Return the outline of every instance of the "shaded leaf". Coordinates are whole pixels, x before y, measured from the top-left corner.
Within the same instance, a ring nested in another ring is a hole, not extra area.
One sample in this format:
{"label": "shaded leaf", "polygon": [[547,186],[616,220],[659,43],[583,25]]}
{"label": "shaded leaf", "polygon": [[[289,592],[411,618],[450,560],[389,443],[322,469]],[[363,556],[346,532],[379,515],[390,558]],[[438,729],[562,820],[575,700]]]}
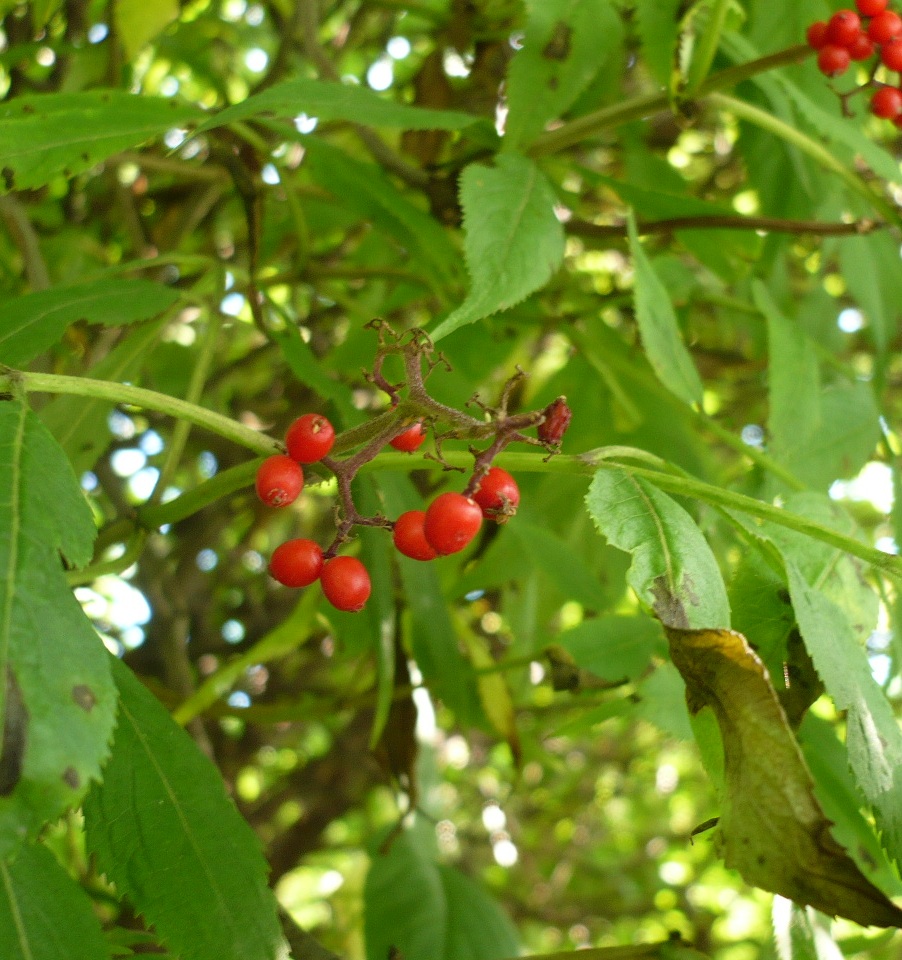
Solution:
{"label": "shaded leaf", "polygon": [[775,943],[779,960],[842,960],[844,954],[830,935],[828,924],[810,907],[800,906],[783,897],[775,896],[772,908],[772,919]]}
{"label": "shaded leaf", "polygon": [[707,705],[715,714],[723,742],[725,761],[725,787],[717,840],[727,866],[739,871],[745,881],[831,915],[841,915],[864,925],[897,926],[902,922],[902,911],[868,880],[831,835],[831,826],[815,798],[813,780],[772,686],[766,668],[741,634],[731,630],[681,630],[665,626],[674,662],[686,682],[690,712],[697,713]]}
{"label": "shaded leaf", "polygon": [[677,46],[681,28],[680,19],[680,11],[682,7],[682,0],[637,0],[635,7],[638,32],[644,58],[657,82],[670,89],[675,69]]}
{"label": "shaded leaf", "polygon": [[0,857],[6,856],[47,822],[78,803],[106,757],[115,714],[116,692],[109,675],[106,650],[66,583],[60,553],[73,565],[82,566],[90,559],[95,532],[91,511],[60,448],[46,428],[23,403],[0,401],[0,714],[4,737],[0,762]]}
{"label": "shaded leaf", "polygon": [[202,115],[198,108],[169,99],[131,94],[116,90],[93,90],[74,93],[56,93],[15,98],[0,106],[0,191],[19,190],[43,186],[59,173],[68,178],[82,172],[115,153],[136,146],[173,128],[194,121]]}
{"label": "shaded leaf", "polygon": [[198,128],[199,132],[244,119],[267,115],[290,119],[302,114],[323,121],[341,120],[354,122],[374,127],[387,127],[405,130],[459,130],[478,122],[481,118],[458,111],[426,109],[393,102],[363,86],[298,77],[275,85],[217,113],[208,119]]}
{"label": "shaded leaf", "polygon": [[522,47],[515,55],[508,69],[506,89],[509,111],[505,124],[504,147],[515,149],[525,146],[543,130],[548,122],[561,116],[573,103],[621,43],[623,31],[621,21],[611,0],[527,0],[528,15]]}
{"label": "shaded leaf", "polygon": [[455,869],[437,862],[433,832],[419,819],[412,828],[393,838],[387,851],[380,851],[373,856],[364,891],[366,948],[367,957],[373,960],[389,957],[391,948],[396,948],[405,960],[495,960],[515,954],[519,946],[512,924],[482,888]]}
{"label": "shaded leaf", "polygon": [[108,960],[109,951],[90,900],[79,885],[72,880],[49,850],[40,844],[26,844],[10,865],[0,860],[0,955],[6,960]]}
{"label": "shaded leaf", "polygon": [[672,499],[642,479],[632,476],[627,470],[618,469],[601,469],[595,474],[586,498],[587,507],[600,532],[615,546],[632,554],[634,560],[627,574],[628,582],[644,603],[653,609],[665,625],[714,626],[729,624],[729,608],[725,586],[714,556],[697,526],[688,513]]}
{"label": "shaded leaf", "polygon": [[598,676],[611,681],[637,678],[648,666],[653,655],[664,651],[664,641],[659,623],[650,617],[609,615],[585,620],[577,626],[565,631],[558,636],[557,642],[571,654],[578,666]]}
{"label": "shaded leaf", "polygon": [[9,366],[23,366],[59,340],[69,325],[80,320],[112,326],[125,324],[153,317],[179,300],[179,291],[140,279],[115,279],[30,293],[0,304],[4,317],[4,329],[0,336],[0,359]]}
{"label": "shaded leaf", "polygon": [[119,35],[122,41],[127,60],[133,60],[144,45],[159,35],[179,14],[178,0],[154,0],[153,4],[142,0],[116,0],[115,9],[115,17]]}
{"label": "shaded leaf", "polygon": [[517,542],[520,555],[530,559],[555,585],[565,597],[577,600],[585,607],[591,610],[599,609],[603,604],[602,588],[598,581],[587,569],[582,559],[563,538],[537,523],[530,523],[518,517],[518,522],[505,529],[504,533]]}
{"label": "shaded leaf", "polygon": [[111,758],[104,770],[104,782],[95,785],[84,804],[88,849],[96,855],[100,868],[156,930],[162,942],[186,960],[219,960],[230,955],[248,960],[275,960],[287,957],[276,912],[276,902],[266,883],[267,867],[257,838],[227,796],[218,771],[161,705],[120,661],[111,658],[113,674],[120,693],[120,709]]}
{"label": "shaded leaf", "polygon": [[494,169],[471,163],[461,175],[460,195],[464,214],[465,254],[472,285],[465,301],[430,333],[437,341],[460,327],[512,306],[544,286],[563,261],[565,241],[563,228],[554,211],[556,198],[550,183],[534,162],[520,155],[510,153],[498,155]]}
{"label": "shaded leaf", "polygon": [[645,353],[658,378],[669,390],[689,404],[701,403],[703,391],[702,383],[681,335],[677,318],[668,292],[640,243],[634,215],[630,213],[628,224],[631,254],[633,258],[635,275],[634,282],[636,316]]}

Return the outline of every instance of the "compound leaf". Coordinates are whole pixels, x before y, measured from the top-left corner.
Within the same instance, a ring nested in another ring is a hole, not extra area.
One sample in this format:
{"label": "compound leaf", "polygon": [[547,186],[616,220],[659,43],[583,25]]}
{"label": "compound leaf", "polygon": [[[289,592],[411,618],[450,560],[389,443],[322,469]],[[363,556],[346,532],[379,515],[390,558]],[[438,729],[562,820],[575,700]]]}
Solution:
{"label": "compound leaf", "polygon": [[565,240],[563,228],[555,214],[556,195],[544,174],[530,159],[512,153],[498,155],[494,169],[473,163],[462,172],[460,193],[464,216],[466,262],[471,279],[471,288],[466,300],[431,332],[436,341],[459,328],[496,312],[510,308],[543,286],[563,261]]}
{"label": "compound leaf", "polygon": [[619,47],[623,32],[620,19],[610,0],[528,0],[528,18],[522,47],[514,57],[508,70],[507,85],[508,115],[505,126],[504,146],[516,149],[527,144],[544,129],[546,123],[561,116],[589,84],[607,59]]}
{"label": "compound leaf", "polygon": [[109,960],[109,950],[88,897],[63,869],[50,851],[40,844],[27,844],[10,865],[0,860],[0,955],[7,960]]}
{"label": "compound leaf", "polygon": [[59,340],[69,325],[80,320],[112,326],[148,319],[168,308],[179,299],[179,291],[141,279],[117,279],[29,293],[3,303],[4,330],[0,335],[0,357],[3,363],[12,366],[23,366]]}
{"label": "compound leaf", "polygon": [[136,146],[173,128],[194,121],[202,115],[196,107],[181,104],[174,100],[126,93],[118,90],[95,90],[75,93],[56,93],[21,97],[5,102],[0,110],[0,192],[41,187],[59,174],[70,178],[118,152]]}
{"label": "compound leaf", "polygon": [[219,960],[230,955],[250,960],[279,960],[288,956],[282,940],[274,899],[266,884],[267,869],[258,841],[227,795],[217,770],[152,695],[119,660],[112,660],[113,675],[120,692],[120,708],[112,753],[101,784],[94,785],[84,804],[88,848],[97,856],[99,866],[116,887],[155,928],[163,943],[186,960]]}
{"label": "compound leaf", "polygon": [[665,625],[714,626],[728,624],[730,614],[725,585],[713,554],[697,526],[688,513],[671,498],[645,481],[621,469],[602,469],[595,474],[586,498],[587,507],[600,532],[615,546],[632,554],[633,561],[627,575],[628,581],[643,602],[650,606]]}
{"label": "compound leaf", "polygon": [[114,723],[116,694],[103,645],[66,583],[60,553],[73,566],[82,566],[90,559],[95,530],[91,511],[58,444],[36,416],[19,401],[0,402],[0,714],[4,745],[0,754],[0,857],[7,856],[47,822],[77,804],[101,769]]}

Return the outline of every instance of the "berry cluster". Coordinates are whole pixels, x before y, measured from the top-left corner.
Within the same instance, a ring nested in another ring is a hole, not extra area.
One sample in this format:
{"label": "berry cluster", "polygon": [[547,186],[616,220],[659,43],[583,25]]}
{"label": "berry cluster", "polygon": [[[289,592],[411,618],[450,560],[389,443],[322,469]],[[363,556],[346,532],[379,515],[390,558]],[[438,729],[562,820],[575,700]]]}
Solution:
{"label": "berry cluster", "polygon": [[902,87],[876,82],[875,73],[881,65],[889,71],[902,73],[902,17],[887,8],[889,0],[856,0],[857,12],[847,9],[838,11],[827,21],[818,21],[810,25],[806,34],[809,47],[818,51],[817,62],[819,70],[828,77],[835,77],[844,73],[853,61],[867,61],[877,55],[878,59],[874,61],[870,80],[863,86],[876,88],[869,103],[872,115],[891,120],[902,128]]}
{"label": "berry cluster", "polygon": [[[257,495],[267,506],[281,508],[293,503],[305,486],[302,465],[317,463],[334,474],[338,482],[339,500],[336,538],[326,550],[309,538],[290,539],[276,548],[271,557],[268,571],[278,582],[290,587],[306,587],[319,580],[326,599],[339,610],[355,612],[363,608],[371,592],[371,580],[363,563],[355,557],[336,554],[355,526],[374,526],[390,530],[395,548],[406,557],[425,562],[462,551],[476,536],[485,520],[503,523],[516,513],[521,494],[514,477],[491,461],[513,440],[541,445],[552,454],[558,451],[572,414],[563,396],[539,411],[510,415],[507,409],[512,389],[524,376],[520,371],[506,383],[499,406],[491,409],[473,398],[484,414],[482,420],[437,402],[425,390],[422,366],[425,360],[428,374],[438,363],[448,364],[441,355],[434,359],[432,342],[418,329],[401,338],[382,320],[371,324],[379,333],[379,348],[369,381],[390,396],[391,410],[338,438],[328,418],[311,412],[293,421],[285,436],[285,453],[271,456],[259,466],[255,483]],[[409,510],[393,521],[383,516],[365,517],[358,513],[351,494],[351,481],[359,469],[387,446],[406,453],[415,453],[427,437],[426,421],[432,428],[436,454],[423,454],[452,470],[440,453],[445,440],[490,440],[484,449],[469,448],[474,457],[474,467],[463,492],[440,492],[424,510]],[[400,355],[408,377],[405,383],[391,385],[382,373],[386,357]],[[330,456],[334,447],[347,451],[364,443],[362,450],[342,460]],[[529,427],[537,427],[537,439],[521,433]],[[401,401],[400,388],[407,386],[409,400]]]}

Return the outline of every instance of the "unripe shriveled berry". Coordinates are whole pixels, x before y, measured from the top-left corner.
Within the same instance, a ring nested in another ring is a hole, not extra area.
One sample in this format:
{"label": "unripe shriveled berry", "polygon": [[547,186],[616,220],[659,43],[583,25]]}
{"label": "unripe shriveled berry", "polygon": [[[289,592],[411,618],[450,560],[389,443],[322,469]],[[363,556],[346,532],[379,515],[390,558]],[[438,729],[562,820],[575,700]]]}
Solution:
{"label": "unripe shriveled berry", "polygon": [[902,91],[894,87],[885,86],[877,90],[871,100],[870,109],[872,114],[878,117],[893,120],[902,113]]}
{"label": "unripe shriveled berry", "polygon": [[269,507],[284,507],[296,500],[303,488],[304,476],[301,467],[290,457],[283,455],[274,455],[263,461],[256,474],[255,487],[258,497]]}
{"label": "unripe shriveled berry", "polygon": [[520,500],[520,493],[517,483],[511,474],[499,467],[492,466],[481,481],[479,488],[473,495],[473,499],[480,507],[483,517],[494,520],[500,523],[506,522],[516,511]]}
{"label": "unripe shriveled berry", "polygon": [[322,590],[328,601],[338,610],[349,612],[356,612],[362,609],[371,594],[371,580],[363,563],[355,557],[347,556],[337,556],[325,562],[320,575]]}
{"label": "unripe shriveled berry", "polygon": [[320,460],[330,452],[335,440],[335,430],[329,420],[321,415],[312,413],[303,415],[295,420],[290,426],[286,434],[286,444],[289,456],[300,464],[309,464]]}
{"label": "unripe shriveled berry", "polygon": [[849,51],[843,47],[828,44],[819,51],[817,62],[820,72],[829,77],[839,76],[848,69],[851,59]]}
{"label": "unripe shriveled berry", "polygon": [[481,509],[473,500],[455,492],[446,492],[438,496],[427,508],[424,520],[424,532],[427,542],[441,555],[449,555],[464,549],[473,539],[480,529],[483,517]]}
{"label": "unripe shriveled berry", "polygon": [[888,0],[856,0],[856,6],[860,15],[867,17],[872,17],[884,11],[887,6]]}
{"label": "unripe shriveled berry", "polygon": [[827,23],[824,21],[816,21],[809,26],[806,32],[807,43],[812,49],[819,50],[827,44]]}
{"label": "unripe shriveled berry", "polygon": [[426,539],[424,529],[425,511],[413,510],[404,513],[395,521],[393,532],[393,541],[395,546],[401,554],[416,560],[425,561],[433,560],[439,555]]}
{"label": "unripe shriveled berry", "polygon": [[283,543],[275,549],[269,563],[269,571],[273,578],[287,587],[306,587],[318,580],[324,565],[322,550],[317,543],[308,539],[293,539]]}
{"label": "unripe shriveled berry", "polygon": [[421,422],[418,422],[388,442],[395,449],[404,452],[413,452],[419,448],[426,438],[426,432]]}
{"label": "unripe shriveled berry", "polygon": [[545,420],[538,427],[538,437],[543,443],[559,445],[568,427],[572,417],[572,412],[568,405],[565,397],[560,396],[544,409]]}
{"label": "unripe shriveled berry", "polygon": [[902,19],[894,11],[884,10],[873,17],[868,26],[867,32],[870,39],[876,43],[881,44],[885,43],[893,37],[902,34]]}
{"label": "unripe shriveled berry", "polygon": [[861,20],[855,12],[850,10],[840,10],[829,19],[826,33],[827,43],[843,47],[847,47],[853,43],[861,29]]}

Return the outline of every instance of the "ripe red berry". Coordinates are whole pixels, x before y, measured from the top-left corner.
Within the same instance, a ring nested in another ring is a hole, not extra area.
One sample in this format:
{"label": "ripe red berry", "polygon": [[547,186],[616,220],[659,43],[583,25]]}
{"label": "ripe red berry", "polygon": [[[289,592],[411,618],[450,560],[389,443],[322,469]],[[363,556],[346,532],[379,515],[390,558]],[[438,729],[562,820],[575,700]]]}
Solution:
{"label": "ripe red berry", "polygon": [[335,431],[329,420],[322,415],[310,413],[297,418],[290,426],[286,434],[286,443],[289,456],[301,464],[313,463],[321,459],[329,453],[335,441]]}
{"label": "ripe red berry", "polygon": [[511,474],[501,468],[492,466],[482,479],[479,488],[473,495],[472,499],[478,504],[481,509],[483,517],[494,520],[500,523],[505,522],[515,513],[520,500],[520,493],[517,483]]}
{"label": "ripe red berry", "polygon": [[424,532],[425,511],[413,510],[404,513],[395,521],[393,532],[393,542],[400,553],[415,560],[426,561],[435,559],[438,555],[437,551],[427,541]]}
{"label": "ripe red berry", "polygon": [[867,32],[870,39],[876,43],[883,44],[895,36],[902,34],[902,19],[894,11],[884,10],[873,17],[868,27]]}
{"label": "ripe red berry", "polygon": [[828,22],[826,34],[827,43],[842,47],[848,47],[856,38],[861,28],[861,20],[855,12],[850,10],[840,10],[832,16]]}
{"label": "ripe red berry", "polygon": [[404,452],[413,452],[419,448],[426,438],[426,432],[421,422],[418,422],[397,436],[388,443],[395,449]]}
{"label": "ripe red berry", "polygon": [[546,419],[538,426],[538,437],[543,443],[559,445],[569,425],[572,416],[572,412],[567,403],[565,397],[561,396],[548,405],[543,412]]}
{"label": "ripe red berry", "polygon": [[275,455],[265,459],[258,469],[255,480],[255,488],[258,496],[269,507],[284,507],[296,500],[304,486],[304,476],[301,467],[290,457],[282,455]]}
{"label": "ripe red berry", "polygon": [[868,17],[872,17],[884,11],[887,6],[888,0],[856,0],[856,6],[860,15]]}
{"label": "ripe red berry", "polygon": [[818,50],[827,44],[827,23],[824,21],[816,21],[809,26],[806,32],[806,37],[808,45],[813,49]]}
{"label": "ripe red berry", "polygon": [[884,86],[877,90],[871,99],[870,110],[873,115],[887,119],[894,119],[902,113],[902,90],[894,87]]}
{"label": "ripe red berry", "polygon": [[842,47],[831,45],[827,45],[820,50],[817,59],[818,68],[825,76],[834,77],[842,74],[849,66],[851,59],[849,51]]}
{"label": "ripe red berry", "polygon": [[880,54],[882,63],[890,70],[897,72],[902,71],[902,36],[898,36],[892,38],[882,45]]}
{"label": "ripe red berry", "polygon": [[424,520],[424,532],[427,542],[441,555],[453,554],[465,548],[472,540],[480,529],[482,522],[482,510],[473,500],[455,492],[447,492],[439,495],[427,508]]}
{"label": "ripe red berry", "polygon": [[852,60],[859,61],[869,60],[873,55],[875,51],[875,45],[864,31],[860,31],[854,42],[847,47],[849,53]]}
{"label": "ripe red berry", "polygon": [[325,596],[336,609],[349,612],[356,612],[362,609],[371,593],[371,580],[363,563],[355,557],[347,556],[337,556],[325,562],[320,575],[321,585]]}
{"label": "ripe red berry", "polygon": [[315,582],[320,576],[323,566],[323,555],[320,546],[315,542],[308,539],[292,539],[281,544],[274,550],[269,563],[269,571],[272,577],[282,584],[289,587],[305,587]]}

